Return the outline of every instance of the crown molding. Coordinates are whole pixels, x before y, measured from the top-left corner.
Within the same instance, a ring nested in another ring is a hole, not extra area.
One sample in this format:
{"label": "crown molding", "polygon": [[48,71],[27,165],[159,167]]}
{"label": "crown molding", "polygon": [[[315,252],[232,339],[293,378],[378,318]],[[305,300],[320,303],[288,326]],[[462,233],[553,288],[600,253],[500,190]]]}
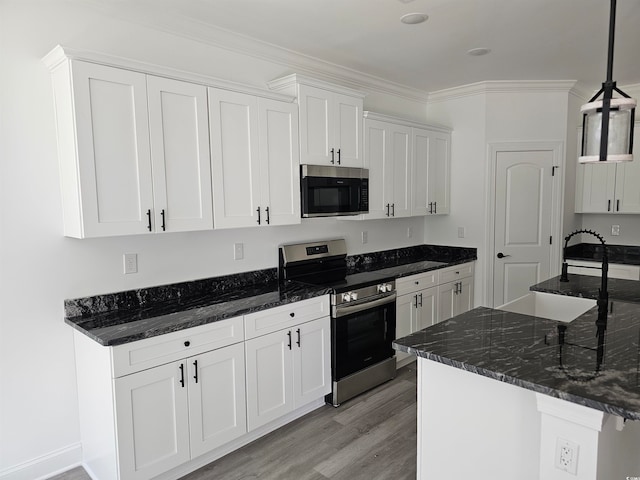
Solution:
{"label": "crown molding", "polygon": [[287,91],[292,95],[297,96],[297,85],[301,84],[331,91],[337,93],[362,98],[366,97],[366,92],[330,83],[325,82],[317,78],[299,74],[290,74],[290,75],[267,82],[270,89],[277,91]]}
{"label": "crown molding", "polygon": [[554,92],[569,93],[576,86],[576,81],[572,80],[556,80],[552,81],[542,80],[527,80],[525,81],[485,81],[437,91],[429,93],[429,103],[433,103],[447,101],[455,99],[478,95],[494,93],[521,93]]}
{"label": "crown molding", "polygon": [[446,133],[451,133],[452,129],[443,125],[422,123],[399,117],[368,111],[364,111],[362,116],[366,119],[381,121],[414,128],[426,129]]}

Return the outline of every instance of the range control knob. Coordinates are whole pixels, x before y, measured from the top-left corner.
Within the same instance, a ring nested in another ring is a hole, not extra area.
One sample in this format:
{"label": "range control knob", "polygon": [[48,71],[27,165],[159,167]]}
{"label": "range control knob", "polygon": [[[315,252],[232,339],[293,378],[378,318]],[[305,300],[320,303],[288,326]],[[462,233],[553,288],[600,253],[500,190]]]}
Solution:
{"label": "range control knob", "polygon": [[379,293],[383,293],[389,291],[390,291],[390,285],[386,284],[382,283],[384,284],[379,284],[377,289]]}
{"label": "range control knob", "polygon": [[342,301],[345,302],[350,302],[351,300],[351,293],[349,292],[345,292],[347,293],[342,293]]}
{"label": "range control knob", "polygon": [[352,301],[356,301],[358,298],[358,293],[355,292],[351,292],[350,296]]}

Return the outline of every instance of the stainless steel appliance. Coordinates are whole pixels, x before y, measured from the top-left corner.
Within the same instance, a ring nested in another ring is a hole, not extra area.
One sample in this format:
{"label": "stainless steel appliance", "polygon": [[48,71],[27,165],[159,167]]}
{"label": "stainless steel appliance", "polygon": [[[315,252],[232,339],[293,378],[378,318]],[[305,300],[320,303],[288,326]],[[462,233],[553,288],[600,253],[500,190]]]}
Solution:
{"label": "stainless steel appliance", "polygon": [[368,189],[368,169],[336,166],[301,165],[301,201],[302,217],[342,216],[368,213],[369,208]]}
{"label": "stainless steel appliance", "polygon": [[395,280],[373,272],[369,272],[347,275],[345,239],[338,239],[311,243],[284,245],[279,248],[279,276],[282,281],[290,280],[331,287],[334,292],[331,296],[331,347],[332,369],[332,393],[327,396],[327,401],[335,406],[396,376],[396,365],[392,342],[395,337],[396,317],[396,301]]}

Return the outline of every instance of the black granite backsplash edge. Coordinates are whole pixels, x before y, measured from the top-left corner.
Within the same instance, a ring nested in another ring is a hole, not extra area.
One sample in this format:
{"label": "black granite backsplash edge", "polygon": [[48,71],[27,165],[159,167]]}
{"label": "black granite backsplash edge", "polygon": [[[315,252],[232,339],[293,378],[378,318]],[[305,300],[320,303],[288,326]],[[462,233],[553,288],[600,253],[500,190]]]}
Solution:
{"label": "black granite backsplash edge", "polygon": [[186,301],[193,298],[204,296],[208,297],[227,294],[232,291],[258,285],[265,285],[277,283],[277,268],[259,270],[197,280],[159,286],[73,299],[64,300],[65,317],[85,317],[112,311],[132,311],[167,302]]}
{"label": "black granite backsplash edge", "polygon": [[[606,244],[609,263],[613,263],[635,265],[640,265],[640,246],[630,245],[622,245]],[[601,244],[581,243],[567,247],[566,254],[567,259],[594,261],[601,261],[603,256],[603,248]]]}
{"label": "black granite backsplash edge", "polygon": [[469,247],[456,247],[437,245],[424,244],[420,245],[347,256],[347,267],[350,273],[355,273],[381,269],[389,267],[423,261],[437,261],[452,264],[452,265],[469,261],[477,260],[477,249]]}

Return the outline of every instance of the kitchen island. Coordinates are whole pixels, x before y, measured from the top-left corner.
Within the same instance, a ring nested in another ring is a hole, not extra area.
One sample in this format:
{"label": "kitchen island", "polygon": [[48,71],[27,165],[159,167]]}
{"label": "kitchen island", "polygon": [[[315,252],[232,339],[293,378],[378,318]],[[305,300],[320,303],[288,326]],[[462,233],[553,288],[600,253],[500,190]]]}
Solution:
{"label": "kitchen island", "polygon": [[[640,476],[640,423],[640,303],[640,282],[611,280],[610,299],[605,312],[606,328],[598,330],[599,310],[596,306],[569,323],[495,309],[480,307],[396,341],[395,348],[418,356],[418,478],[564,479],[612,479]],[[567,284],[555,278],[534,286],[532,290],[595,299],[600,279],[572,274]]]}

